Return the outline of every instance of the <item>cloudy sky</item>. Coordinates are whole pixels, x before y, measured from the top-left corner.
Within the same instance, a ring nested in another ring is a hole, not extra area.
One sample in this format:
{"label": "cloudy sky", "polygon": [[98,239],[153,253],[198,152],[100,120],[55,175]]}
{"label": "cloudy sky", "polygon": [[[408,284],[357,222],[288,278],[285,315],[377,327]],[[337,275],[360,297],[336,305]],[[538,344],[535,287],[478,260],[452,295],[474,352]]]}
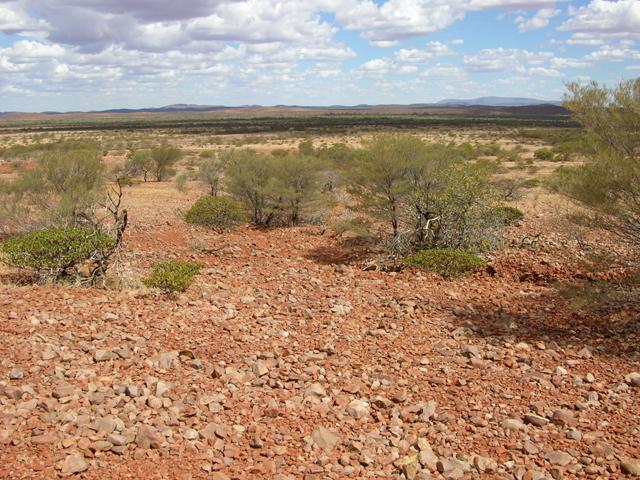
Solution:
{"label": "cloudy sky", "polygon": [[640,0],[187,0],[0,0],[0,111],[88,110],[121,107],[135,108],[180,103],[240,105],[249,104],[296,104],[311,105],[430,102],[449,97],[464,98],[491,95],[560,99],[567,80],[585,81],[593,79],[610,84],[640,75]]}

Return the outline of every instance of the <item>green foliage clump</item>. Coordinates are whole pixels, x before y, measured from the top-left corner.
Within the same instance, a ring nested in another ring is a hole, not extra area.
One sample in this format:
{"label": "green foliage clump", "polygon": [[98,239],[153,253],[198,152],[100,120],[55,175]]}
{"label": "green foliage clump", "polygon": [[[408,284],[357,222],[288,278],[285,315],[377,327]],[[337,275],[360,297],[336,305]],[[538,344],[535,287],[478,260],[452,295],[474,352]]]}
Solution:
{"label": "green foliage clump", "polygon": [[157,182],[163,181],[175,175],[176,171],[174,167],[177,162],[183,157],[183,151],[178,147],[167,145],[163,145],[152,149],[150,153],[151,165],[152,174]]}
{"label": "green foliage clump", "polygon": [[223,158],[228,191],[243,204],[252,222],[258,226],[297,225],[303,221],[313,205],[320,186],[320,173],[322,165],[317,158],[296,156],[276,157],[257,154],[249,149],[227,153]]}
{"label": "green foliage clump", "polygon": [[115,240],[109,236],[98,232],[90,228],[82,227],[68,228],[56,227],[36,231],[7,239],[0,245],[0,250],[3,254],[3,261],[11,266],[23,269],[33,269],[43,278],[57,279],[64,275],[66,271],[92,259],[97,260],[115,246]]}
{"label": "green foliage clump", "polygon": [[359,207],[364,214],[377,216],[391,227],[391,238],[388,243],[389,250],[395,254],[403,254],[423,248],[461,248],[469,250],[483,250],[493,242],[495,235],[494,227],[499,225],[493,212],[497,199],[496,189],[490,176],[495,168],[494,162],[469,162],[465,160],[465,154],[452,145],[426,144],[416,137],[384,135],[377,138],[364,149],[354,162],[354,166],[348,173],[350,180],[350,191],[359,201]]}
{"label": "green foliage clump", "polygon": [[524,214],[521,210],[516,207],[504,205],[496,206],[494,210],[497,216],[504,225],[511,225],[519,221],[524,218]]}
{"label": "green foliage clump", "polygon": [[218,194],[220,188],[222,175],[224,168],[224,164],[221,160],[214,157],[201,157],[198,167],[197,178],[206,185],[209,191],[210,195],[215,196]]}
{"label": "green foliage clump", "polygon": [[197,200],[188,211],[185,218],[188,223],[207,227],[222,231],[230,228],[243,219],[242,210],[240,204],[233,198],[226,196],[204,196]]}
{"label": "green foliage clump", "polygon": [[200,269],[200,265],[190,262],[186,262],[174,260],[168,260],[159,262],[155,264],[151,273],[146,277],[142,279],[142,283],[149,287],[157,288],[169,294],[177,292],[185,292],[193,282]]}
{"label": "green foliage clump", "polygon": [[404,264],[409,267],[432,272],[439,274],[445,278],[455,278],[464,276],[483,267],[485,264],[484,260],[462,249],[446,249],[435,248],[431,249],[423,249],[409,256],[404,259]]}
{"label": "green foliage clump", "polygon": [[620,83],[616,88],[608,88],[593,82],[586,85],[575,83],[567,85],[571,95],[566,97],[564,104],[583,127],[580,137],[586,159],[584,165],[559,168],[549,182],[554,189],[590,209],[591,225],[610,230],[636,246],[640,243],[640,136],[637,129],[640,124],[640,78]]}
{"label": "green foliage clump", "polygon": [[[0,227],[10,233],[22,232],[42,228],[46,226],[71,226],[86,225],[93,216],[97,204],[104,194],[105,170],[101,152],[98,146],[93,144],[73,144],[65,143],[58,149],[53,149],[42,154],[34,165],[20,169],[16,178],[0,185]],[[76,145],[78,149],[70,149],[72,145]]]}
{"label": "green foliage clump", "polygon": [[534,158],[540,160],[545,161],[549,161],[553,160],[555,155],[553,151],[547,148],[539,148],[541,149],[537,149],[534,153]]}

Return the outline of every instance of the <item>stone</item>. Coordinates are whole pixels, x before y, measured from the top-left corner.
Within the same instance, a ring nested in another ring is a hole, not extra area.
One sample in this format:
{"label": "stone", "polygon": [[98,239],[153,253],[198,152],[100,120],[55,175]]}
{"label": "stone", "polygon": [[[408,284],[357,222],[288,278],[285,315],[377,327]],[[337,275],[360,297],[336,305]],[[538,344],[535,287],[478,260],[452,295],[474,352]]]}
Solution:
{"label": "stone", "polygon": [[171,383],[166,382],[161,380],[157,382],[155,396],[159,398],[162,398],[166,393],[170,391],[172,387]]}
{"label": "stone", "polygon": [[219,472],[214,472],[207,477],[211,480],[230,480],[230,476],[229,478],[226,474]]}
{"label": "stone", "polygon": [[326,391],[322,385],[318,383],[312,383],[305,391],[303,397],[305,399],[314,399],[319,400],[327,396]]}
{"label": "stone", "polygon": [[31,436],[31,443],[37,445],[42,445],[55,443],[57,440],[56,436],[51,434],[45,434],[41,435]]}
{"label": "stone", "polygon": [[625,376],[625,380],[627,384],[633,387],[640,387],[640,373],[636,372],[633,372]]}
{"label": "stone", "polygon": [[159,369],[165,370],[172,367],[179,362],[179,351],[170,351],[168,352],[162,352],[157,354],[153,356],[149,359],[154,368]]}
{"label": "stone", "polygon": [[16,367],[12,369],[9,373],[9,379],[12,380],[18,380],[23,378],[23,373],[21,369]]}
{"label": "stone", "polygon": [[553,465],[561,466],[565,466],[572,462],[573,457],[567,453],[562,451],[556,451],[551,451],[546,453],[545,458]]}
{"label": "stone", "polygon": [[370,408],[368,403],[364,401],[356,399],[350,402],[347,407],[347,413],[357,419],[363,418],[369,415]]}
{"label": "stone", "polygon": [[265,362],[258,360],[259,361],[255,362],[252,368],[254,374],[258,377],[265,376],[268,372],[269,374],[269,369]]}
{"label": "stone", "polygon": [[555,410],[551,420],[554,424],[565,427],[575,427],[578,422],[570,411],[566,410]]}
{"label": "stone", "polygon": [[531,424],[538,427],[542,427],[549,423],[549,420],[545,418],[538,415],[532,414],[526,414],[524,417],[524,422],[528,424]]}
{"label": "stone", "polygon": [[85,459],[83,455],[77,452],[74,452],[66,457],[61,470],[62,474],[66,475],[75,474],[83,472],[87,470],[89,466]]}
{"label": "stone", "polygon": [[506,418],[508,419],[503,420],[501,424],[502,428],[506,430],[522,430],[524,427],[524,425],[520,420],[511,418]]}
{"label": "stone", "polygon": [[128,442],[127,438],[125,436],[118,434],[112,433],[107,436],[107,440],[112,444],[115,446],[123,446],[127,444]]}
{"label": "stone", "polygon": [[53,398],[58,399],[72,396],[75,391],[75,387],[67,383],[58,383],[54,388],[52,394]]}
{"label": "stone", "polygon": [[162,439],[156,429],[150,426],[146,425],[140,426],[136,435],[135,442],[138,447],[143,449],[156,448],[160,448],[161,443]]}
{"label": "stone", "polygon": [[497,471],[498,465],[496,461],[490,458],[477,455],[473,458],[473,463],[479,473],[492,473]]}
{"label": "stone", "polygon": [[640,459],[626,458],[621,460],[621,468],[622,472],[626,474],[635,476],[640,478]]}
{"label": "stone", "polygon": [[102,362],[107,361],[113,358],[114,354],[109,350],[101,349],[99,349],[94,352],[93,357],[94,361],[97,362]]}
{"label": "stone", "polygon": [[112,433],[116,428],[116,420],[112,417],[103,417],[98,420],[96,427],[99,433],[108,434]]}
{"label": "stone", "polygon": [[312,432],[311,437],[316,446],[320,448],[328,451],[332,450],[339,444],[341,440],[339,436],[324,427],[319,426]]}

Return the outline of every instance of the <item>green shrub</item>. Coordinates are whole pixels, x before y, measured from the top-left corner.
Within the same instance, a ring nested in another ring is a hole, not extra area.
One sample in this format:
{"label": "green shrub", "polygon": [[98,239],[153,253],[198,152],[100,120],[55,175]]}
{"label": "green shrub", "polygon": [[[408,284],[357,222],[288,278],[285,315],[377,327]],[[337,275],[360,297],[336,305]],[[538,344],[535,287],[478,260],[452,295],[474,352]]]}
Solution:
{"label": "green shrub", "polygon": [[77,266],[86,261],[101,255],[106,251],[114,247],[116,241],[107,235],[99,233],[92,229],[84,227],[68,228],[57,227],[40,230],[10,238],[4,241],[0,248],[3,254],[3,260],[6,264],[23,269],[33,269],[42,277],[59,278],[69,269]]}
{"label": "green shrub", "polygon": [[534,158],[540,160],[546,161],[550,161],[554,159],[554,155],[555,156],[553,151],[547,148],[539,148],[541,149],[537,149],[534,153]]}
{"label": "green shrub", "polygon": [[494,208],[495,214],[499,217],[500,221],[506,225],[510,225],[524,218],[524,213],[520,209],[510,206],[502,205]]}
{"label": "green shrub", "polygon": [[437,273],[446,278],[462,277],[471,272],[480,269],[486,264],[482,259],[469,252],[459,249],[441,249],[435,248],[421,250],[405,258],[403,263],[408,267]]}
{"label": "green shrub", "polygon": [[207,227],[219,230],[229,229],[242,220],[242,210],[240,205],[237,201],[230,197],[224,196],[203,196],[194,203],[187,213],[185,218],[188,223]]}
{"label": "green shrub", "polygon": [[142,283],[147,286],[160,289],[167,293],[182,292],[186,291],[193,282],[200,269],[200,265],[193,263],[173,260],[159,262],[155,264],[151,273],[146,277],[142,279]]}

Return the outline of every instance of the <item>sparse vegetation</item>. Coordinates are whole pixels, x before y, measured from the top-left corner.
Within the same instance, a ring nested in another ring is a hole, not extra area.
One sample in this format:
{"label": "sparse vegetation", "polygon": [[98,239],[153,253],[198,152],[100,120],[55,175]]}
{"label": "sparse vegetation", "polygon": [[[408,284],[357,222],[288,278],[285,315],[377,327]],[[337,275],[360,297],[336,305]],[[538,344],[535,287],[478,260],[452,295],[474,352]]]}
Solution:
{"label": "sparse vegetation", "polygon": [[612,231],[636,246],[640,244],[640,137],[637,132],[640,121],[640,79],[623,82],[612,90],[594,83],[583,85],[574,83],[568,85],[570,94],[565,101],[565,106],[572,111],[575,117],[584,127],[585,133],[583,137],[584,150],[588,152],[587,161],[581,166],[560,168],[550,183],[553,188],[590,209],[593,214],[589,215],[593,225]]}
{"label": "sparse vegetation", "polygon": [[457,278],[465,276],[470,273],[480,269],[486,264],[483,260],[472,253],[459,249],[450,249],[435,248],[431,249],[423,249],[409,256],[404,259],[404,264],[409,267],[417,269],[436,273],[446,278]]}
{"label": "sparse vegetation", "polygon": [[188,223],[208,227],[219,231],[223,231],[231,228],[241,221],[243,217],[241,207],[236,200],[227,196],[203,196],[187,211],[185,218]]}
{"label": "sparse vegetation", "polygon": [[[81,275],[78,269],[85,263],[89,263],[88,267],[90,272],[99,267],[101,262],[116,245],[116,241],[112,238],[93,229],[85,227],[54,227],[23,234],[6,240],[1,244],[2,260],[8,265],[22,269],[33,270],[41,279],[52,280],[58,280],[64,277],[78,279]],[[85,275],[90,277],[91,273]]]}
{"label": "sparse vegetation", "polygon": [[146,286],[159,289],[168,294],[173,294],[179,292],[185,292],[192,284],[200,269],[200,265],[195,263],[173,260],[157,262],[148,276],[142,279],[142,283]]}

